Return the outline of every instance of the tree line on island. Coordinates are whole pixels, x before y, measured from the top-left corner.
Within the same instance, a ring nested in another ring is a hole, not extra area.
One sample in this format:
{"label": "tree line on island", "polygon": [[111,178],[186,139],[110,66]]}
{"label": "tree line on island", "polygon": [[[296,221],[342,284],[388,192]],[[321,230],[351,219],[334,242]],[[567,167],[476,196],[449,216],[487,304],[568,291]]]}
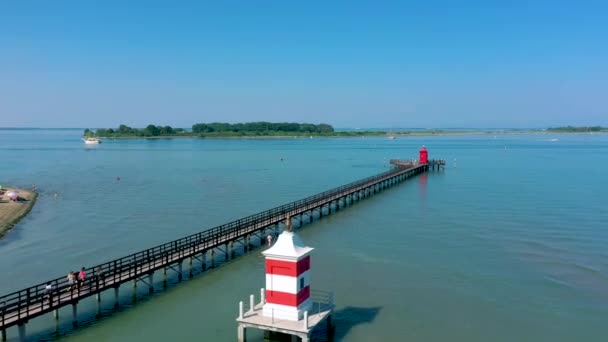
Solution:
{"label": "tree line on island", "polygon": [[566,126],[562,127],[555,127],[549,128],[546,130],[553,132],[571,133],[575,133],[580,132],[580,133],[593,132],[600,132],[607,131],[608,129],[604,127],[600,126],[585,126],[579,127],[569,126]]}
{"label": "tree line on island", "polygon": [[249,123],[200,123],[194,124],[190,130],[168,126],[158,126],[151,124],[143,128],[132,128],[124,124],[115,129],[111,128],[101,128],[93,130],[87,128],[84,131],[84,136],[89,137],[161,137],[182,136],[205,137],[254,136],[295,136],[318,135],[333,135],[336,133],[333,127],[327,124],[291,123],[251,122]]}
{"label": "tree line on island", "polygon": [[[274,123],[260,121],[262,122],[237,123],[233,124],[227,123],[196,123],[190,129],[176,128],[169,126],[159,126],[151,124],[143,128],[133,128],[123,124],[116,129],[110,128],[84,129],[84,137],[126,138],[149,137],[240,137],[289,136],[328,136],[339,137],[392,135],[441,134],[450,134],[455,132],[433,129],[429,129],[421,131],[400,131],[396,132],[376,131],[335,131],[331,125],[325,124],[297,123]],[[608,128],[599,126],[592,126],[580,127],[566,126],[549,128],[545,130],[535,129],[488,131],[484,131],[484,133],[512,132],[531,133],[551,132],[560,133],[608,132]],[[479,133],[480,131],[472,130],[468,133]],[[459,130],[461,134],[467,132]]]}

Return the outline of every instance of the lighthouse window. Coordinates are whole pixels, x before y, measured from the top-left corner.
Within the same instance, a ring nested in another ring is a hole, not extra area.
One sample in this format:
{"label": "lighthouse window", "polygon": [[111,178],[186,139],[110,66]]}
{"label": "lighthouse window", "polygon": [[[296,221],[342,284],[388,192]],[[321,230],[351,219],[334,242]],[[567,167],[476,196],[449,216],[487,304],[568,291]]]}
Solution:
{"label": "lighthouse window", "polygon": [[299,285],[299,290],[302,290],[304,286],[304,278],[302,278],[304,277],[300,278]]}

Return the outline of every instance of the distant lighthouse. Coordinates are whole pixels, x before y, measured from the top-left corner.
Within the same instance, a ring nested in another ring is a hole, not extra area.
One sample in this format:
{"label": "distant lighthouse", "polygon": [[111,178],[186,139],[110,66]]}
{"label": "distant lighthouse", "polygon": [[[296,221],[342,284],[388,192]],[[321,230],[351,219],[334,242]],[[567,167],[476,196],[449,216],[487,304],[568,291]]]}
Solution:
{"label": "distant lighthouse", "polygon": [[311,272],[310,254],[314,248],[306,246],[302,240],[291,230],[291,221],[288,216],[286,230],[280,235],[274,245],[262,253],[265,257],[266,288],[266,302],[263,307],[263,316],[296,321],[303,319],[304,312],[312,310],[312,301],[310,296]]}
{"label": "distant lighthouse", "polygon": [[428,152],[425,146],[423,145],[419,152],[419,164],[424,165],[428,164]]}

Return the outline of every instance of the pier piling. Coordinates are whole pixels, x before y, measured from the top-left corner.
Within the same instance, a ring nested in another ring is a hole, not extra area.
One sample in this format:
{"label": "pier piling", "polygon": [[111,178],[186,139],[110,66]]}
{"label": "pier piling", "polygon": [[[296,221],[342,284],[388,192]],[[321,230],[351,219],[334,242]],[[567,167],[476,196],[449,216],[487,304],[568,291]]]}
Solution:
{"label": "pier piling", "polygon": [[116,310],[119,306],[119,287],[117,286],[115,287],[114,288],[114,307]]}
{"label": "pier piling", "polygon": [[148,276],[149,293],[152,294],[154,291],[154,286],[153,277],[154,273],[150,273]]}
{"label": "pier piling", "polygon": [[18,329],[19,341],[21,342],[25,342],[26,340],[26,334],[25,323],[20,323],[22,324],[18,324]]}
{"label": "pier piling", "polygon": [[75,303],[73,304],[72,305],[72,324],[75,328],[76,327],[78,323],[77,322],[77,304]]}

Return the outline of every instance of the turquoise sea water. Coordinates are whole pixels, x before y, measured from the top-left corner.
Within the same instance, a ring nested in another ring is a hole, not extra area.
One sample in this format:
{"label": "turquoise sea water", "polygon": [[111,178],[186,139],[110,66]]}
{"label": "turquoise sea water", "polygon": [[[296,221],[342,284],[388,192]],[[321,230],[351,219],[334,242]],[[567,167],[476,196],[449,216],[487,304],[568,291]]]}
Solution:
{"label": "turquoise sea water", "polygon": [[[607,199],[608,135],[528,135],[411,137],[392,140],[377,138],[233,140],[107,140],[101,146],[85,147],[79,139],[80,130],[0,131],[0,184],[30,187],[33,182],[42,191],[39,201],[29,215],[0,242],[0,292],[4,294],[81,267],[103,262],[386,170],[388,158],[414,158],[421,144],[428,146],[430,156],[445,158],[449,163],[445,171],[428,173],[303,228],[298,233],[315,250],[313,257],[313,288],[334,290],[338,306],[334,318],[337,341],[605,341],[608,334],[608,219]],[[62,309],[57,325],[51,314],[33,320],[26,326],[31,340],[56,339],[71,341],[235,341],[237,303],[264,286],[263,260],[258,250],[223,266],[148,297],[142,285],[137,305],[131,305],[131,286],[122,287],[122,310],[111,314],[113,293],[103,294],[104,317],[96,321],[94,299],[84,301],[79,307],[80,329],[70,329],[71,308]],[[251,333],[248,340],[261,340],[260,334]],[[9,329],[9,338],[15,338],[16,328]]]}

